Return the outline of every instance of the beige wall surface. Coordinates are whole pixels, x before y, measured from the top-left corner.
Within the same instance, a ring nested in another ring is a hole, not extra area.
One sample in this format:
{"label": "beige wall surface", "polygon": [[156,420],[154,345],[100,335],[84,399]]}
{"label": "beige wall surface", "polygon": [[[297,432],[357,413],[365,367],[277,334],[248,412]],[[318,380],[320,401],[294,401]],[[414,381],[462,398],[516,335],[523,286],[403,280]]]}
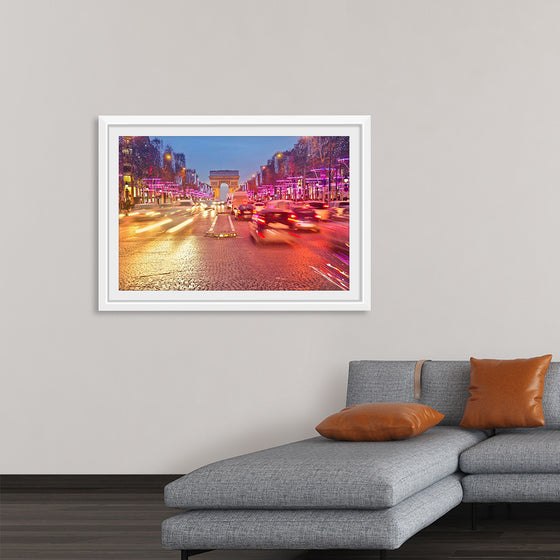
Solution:
{"label": "beige wall surface", "polygon": [[[560,1],[345,0],[223,0],[150,2],[146,0],[51,1],[14,1],[4,8],[4,29],[0,38],[3,63],[1,150],[2,158],[2,276],[0,426],[0,473],[182,473],[213,460],[314,435],[314,425],[344,404],[347,363],[353,359],[455,359],[532,356],[550,352],[560,361],[560,226],[560,72]],[[373,129],[373,311],[365,313],[225,313],[99,313],[97,309],[97,119],[98,114],[371,114]]]}

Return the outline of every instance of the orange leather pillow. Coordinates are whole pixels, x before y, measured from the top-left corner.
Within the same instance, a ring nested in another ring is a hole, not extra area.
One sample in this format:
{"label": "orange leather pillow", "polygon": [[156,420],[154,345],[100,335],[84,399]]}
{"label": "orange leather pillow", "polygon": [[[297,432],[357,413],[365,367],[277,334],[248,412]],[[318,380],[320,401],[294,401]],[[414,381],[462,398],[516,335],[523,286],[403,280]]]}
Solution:
{"label": "orange leather pillow", "polygon": [[416,403],[401,403],[382,402],[378,403],[369,403],[350,406],[328,417],[315,428],[322,435],[330,439],[352,441],[384,441],[405,439],[421,434],[441,421],[445,416],[430,407]]}
{"label": "orange leather pillow", "polygon": [[460,426],[468,428],[490,429],[498,428],[535,427],[545,425],[542,407],[542,400],[545,376],[553,355],[546,355],[541,357],[509,360],[481,359],[471,358],[470,384],[469,389],[470,394]]}

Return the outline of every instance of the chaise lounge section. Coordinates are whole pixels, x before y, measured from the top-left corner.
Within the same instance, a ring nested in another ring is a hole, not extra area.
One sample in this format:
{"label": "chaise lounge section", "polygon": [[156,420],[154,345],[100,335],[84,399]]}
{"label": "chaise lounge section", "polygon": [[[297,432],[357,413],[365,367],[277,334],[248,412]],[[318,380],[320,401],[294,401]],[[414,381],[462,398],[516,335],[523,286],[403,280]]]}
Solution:
{"label": "chaise lounge section", "polygon": [[341,549],[391,550],[397,548],[410,537],[442,516],[461,502],[462,492],[459,475],[451,475],[389,508],[377,509],[260,509],[234,510],[194,510],[163,521],[163,546],[167,549],[193,550],[216,549]]}
{"label": "chaise lounge section", "polygon": [[462,502],[527,501],[560,501],[560,430],[555,426],[560,426],[560,366],[552,363],[547,376],[548,398],[542,401],[551,429],[504,430],[495,435],[488,431],[459,427],[469,392],[469,362],[426,362],[422,368],[421,391],[414,380],[416,362],[351,362],[348,382],[347,405],[375,402],[420,402],[446,415],[442,422],[421,435],[405,440],[381,442],[347,442],[317,437],[217,462],[200,468],[165,487],[165,504],[185,511],[163,522],[162,539],[164,548],[181,550],[184,559],[192,552],[214,549],[346,549],[393,550]]}

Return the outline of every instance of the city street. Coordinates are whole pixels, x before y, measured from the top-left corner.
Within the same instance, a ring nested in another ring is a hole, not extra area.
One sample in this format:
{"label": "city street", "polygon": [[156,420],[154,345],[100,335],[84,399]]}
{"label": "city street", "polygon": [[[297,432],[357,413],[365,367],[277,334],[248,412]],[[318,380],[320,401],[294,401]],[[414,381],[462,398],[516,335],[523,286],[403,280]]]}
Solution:
{"label": "city street", "polygon": [[257,245],[249,235],[249,221],[236,221],[227,211],[205,210],[198,207],[193,211],[177,204],[169,205],[142,205],[132,209],[129,215],[121,214],[119,218],[119,290],[169,291],[188,290],[263,290],[267,291],[286,290],[328,291],[348,289],[348,255],[334,249],[327,239],[326,231],[341,227],[334,223],[321,224],[321,233],[297,232],[290,234],[288,243]]}

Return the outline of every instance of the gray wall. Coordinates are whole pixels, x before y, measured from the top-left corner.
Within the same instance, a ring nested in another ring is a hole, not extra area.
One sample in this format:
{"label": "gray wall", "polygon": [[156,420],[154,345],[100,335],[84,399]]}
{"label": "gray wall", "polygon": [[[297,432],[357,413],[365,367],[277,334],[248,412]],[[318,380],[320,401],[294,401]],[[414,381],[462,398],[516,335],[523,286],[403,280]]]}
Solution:
{"label": "gray wall", "polygon": [[[560,80],[559,1],[514,1],[226,0],[148,2],[143,0],[81,2],[36,0],[9,3],[4,9],[2,112],[2,306],[1,473],[182,473],[214,459],[313,435],[314,425],[344,404],[347,362],[352,359],[456,359],[529,356],[552,352],[560,359],[559,336]],[[373,312],[366,313],[100,313],[96,311],[97,165],[97,114],[290,114],[371,114],[373,118]],[[237,358],[241,350],[248,359],[243,365]]]}

